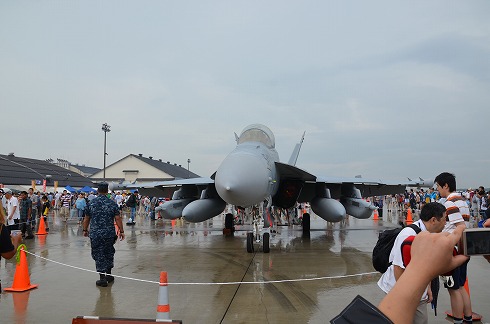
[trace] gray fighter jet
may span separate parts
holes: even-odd
[[[262,124],[253,124],[246,127],[239,136],[235,135],[237,146],[223,161],[211,178],[200,178],[135,184],[143,194],[158,196],[173,194],[172,199],[160,206],[164,218],[173,219],[181,217],[190,222],[201,222],[223,213],[226,203],[243,208],[262,204],[264,215],[270,215],[269,209],[271,206],[288,209],[302,202],[309,202],[314,213],[328,222],[338,222],[348,214],[357,218],[365,219],[371,216],[375,207],[362,198],[403,192],[407,186],[432,186],[422,180],[399,183],[390,183],[359,178],[317,177],[295,166],[304,137],[296,146],[287,164],[279,162],[279,156],[275,148],[275,139],[271,130]],[[264,252],[269,252],[269,230],[271,221],[270,217],[263,217],[264,227],[262,238]],[[253,240],[260,235],[256,232],[247,234],[247,252],[254,251]],[[233,230],[233,216],[227,213],[225,220],[225,229]],[[304,214],[303,219],[303,232],[309,232],[309,215]]]

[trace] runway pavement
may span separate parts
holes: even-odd
[[[31,283],[39,284],[39,288],[23,293],[1,293],[0,298],[0,323],[71,323],[72,318],[80,315],[155,319],[156,315],[160,271],[168,271],[170,312],[171,318],[181,320],[185,323],[325,323],[335,316],[359,293],[376,305],[384,296],[376,284],[380,274],[372,274],[371,253],[379,231],[396,225],[397,217],[378,221],[350,218],[348,222],[329,225],[317,216],[312,217],[312,229],[310,237],[303,237],[300,226],[279,226],[271,239],[271,252],[267,254],[257,251],[253,253],[246,253],[246,233],[250,225],[238,226],[234,236],[226,237],[221,233],[225,221],[219,216],[201,224],[187,224],[160,220],[154,221],[139,215],[135,227],[125,226],[127,239],[116,243],[115,267],[112,272],[117,276],[114,283],[105,289],[94,285],[98,275],[94,272],[95,266],[90,254],[90,239],[83,237],[81,227],[73,220],[63,224],[55,214],[49,235],[26,241]],[[490,265],[482,257],[473,257],[469,267],[470,286],[474,309],[490,322],[490,311],[488,307]],[[15,261],[2,259],[0,274],[3,288],[11,286],[15,270]],[[430,310],[430,323],[449,323],[442,312],[450,307],[447,291],[441,290],[439,300],[439,314],[436,318]]]

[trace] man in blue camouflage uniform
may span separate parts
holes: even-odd
[[[96,269],[100,274],[100,279],[96,281],[96,286],[107,287],[109,283],[114,282],[114,277],[110,275],[114,264],[114,255],[115,253],[114,244],[118,236],[121,241],[125,238],[122,222],[120,215],[119,209],[116,203],[107,197],[108,191],[108,183],[100,183],[98,186],[98,196],[91,201],[86,208],[86,212],[83,224],[83,230],[84,236],[89,236],[91,241],[91,253],[96,265]],[[114,220],[119,230],[116,235]]]

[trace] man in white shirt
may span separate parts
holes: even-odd
[[[466,228],[468,224],[470,213],[468,206],[461,195],[456,192],[456,183],[455,176],[447,171],[438,175],[434,181],[437,185],[437,189],[441,197],[447,199],[444,203],[447,210],[447,223],[443,231],[451,233],[459,226]],[[454,323],[460,324],[461,323],[472,323],[472,310],[470,297],[464,287],[467,275],[467,261],[464,264],[454,269],[451,278],[450,282],[443,284],[448,290],[451,302],[451,307]],[[460,319],[461,314],[465,316]]]
[[[120,191],[117,191],[116,195],[115,195],[114,199],[120,210],[122,210],[122,208],[123,196],[122,196]]]
[[[408,237],[417,235],[416,234],[415,230],[410,227],[405,227],[397,236],[389,257],[391,264],[385,273],[381,277],[378,282],[378,286],[386,293],[389,293],[394,286],[396,282],[404,272],[406,265],[404,263],[402,251],[402,244]],[[421,231],[427,231],[431,233],[438,233],[442,231],[446,223],[446,208],[441,204],[434,202],[432,202],[423,206],[420,215],[420,220],[416,221],[414,224],[419,227]],[[428,323],[427,303],[432,302],[432,293],[429,285],[423,294],[414,318],[414,323]]]
[[[6,221],[8,226],[10,230],[17,230],[18,228],[18,224],[20,219],[20,215],[18,199],[17,198],[13,196],[12,190],[7,188],[4,188],[4,193],[6,200],[7,217]]]

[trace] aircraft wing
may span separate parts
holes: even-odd
[[[161,197],[165,197],[169,198],[172,197],[173,192],[180,188],[180,187],[187,186],[205,187],[209,184],[214,183],[214,179],[203,177],[195,178],[181,179],[165,181],[145,182],[133,184],[126,187],[129,189],[138,189],[141,194],[149,196]]]
[[[298,201],[308,201],[315,195],[317,186],[319,184],[324,184],[330,190],[331,198],[338,199],[342,196],[342,186],[355,186],[360,192],[363,198],[368,197],[394,194],[399,193],[404,193],[406,187],[432,187],[433,183],[432,181],[426,181],[420,178],[419,180],[397,181],[384,181],[380,179],[373,179],[354,177],[332,177],[318,176],[314,182],[310,181],[306,182],[302,192]]]

